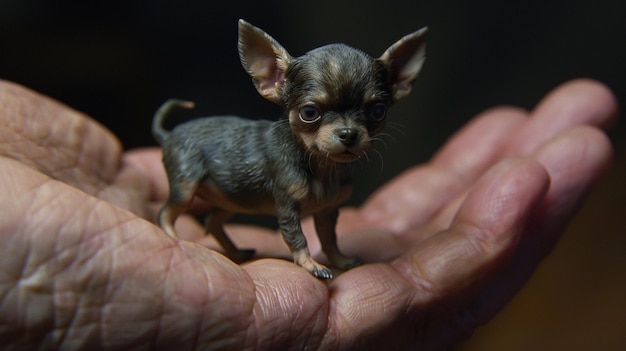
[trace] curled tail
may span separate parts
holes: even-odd
[[[165,130],[162,125],[163,121],[172,110],[178,107],[186,108],[190,109],[195,107],[193,102],[176,99],[171,99],[164,102],[156,112],[153,119],[152,126],[152,134],[159,144],[162,144],[169,134],[169,131]]]

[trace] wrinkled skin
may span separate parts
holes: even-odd
[[[548,254],[590,188],[611,164],[611,145],[602,130],[615,122],[617,106],[614,96],[600,83],[579,79],[556,88],[531,112],[503,106],[482,113],[451,138],[429,163],[411,168],[373,194],[362,207],[342,210],[339,221],[339,244],[347,255],[357,255],[373,263],[345,272],[329,283],[313,278],[308,272],[285,260],[263,258],[239,267],[208,247],[216,247],[209,237],[203,237],[200,225],[185,217],[177,223],[182,240],[171,239],[151,222],[167,194],[167,184],[157,148],[123,152],[114,135],[87,117],[45,97],[5,81],[0,86],[0,344],[9,349],[49,348],[118,349],[249,349],[268,350],[401,348],[440,349],[468,335],[474,328],[490,319],[523,285],[539,262]],[[259,228],[232,225],[229,230],[240,247],[255,247],[265,256],[288,255],[279,235]],[[319,244],[313,236],[309,238],[313,252],[319,254]],[[312,223],[305,222],[305,232],[312,233]]]

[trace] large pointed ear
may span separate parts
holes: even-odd
[[[284,81],[286,71],[292,59],[288,52],[275,40],[262,30],[240,19],[239,22],[239,33],[238,48],[241,62],[244,68],[250,75],[258,92],[267,99],[278,104],[282,104],[279,93],[280,87]]]
[[[387,69],[389,82],[392,89],[392,96],[395,103],[404,98],[410,93],[411,85],[417,77],[425,60],[425,42],[427,31],[426,27],[405,36],[387,49],[379,59]]]

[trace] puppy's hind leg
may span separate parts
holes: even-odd
[[[174,228],[174,224],[178,216],[184,212],[189,207],[198,187],[198,182],[183,182],[174,184],[170,181],[170,191],[169,198],[159,212],[157,220],[158,225],[170,236],[176,238],[177,236]]]
[[[206,219],[205,226],[207,232],[213,235],[223,249],[227,257],[236,262],[241,263],[246,261],[253,257],[255,253],[255,249],[238,249],[230,239],[223,229],[224,223],[233,216],[233,213],[218,208],[214,208],[211,213]]]

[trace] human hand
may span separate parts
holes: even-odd
[[[312,277],[304,270],[282,259],[261,259],[239,267],[209,248],[211,238],[200,238],[200,226],[186,218],[178,221],[187,240],[173,240],[148,221],[168,191],[158,152],[147,150],[123,154],[115,137],[88,118],[50,100],[6,82],[0,85],[0,176],[0,326],[0,343],[15,347],[150,348],[297,349],[398,348],[409,345],[430,349],[447,346],[493,316],[524,283],[536,265],[547,255],[588,190],[610,164],[611,146],[601,131],[615,120],[617,102],[604,86],[583,79],[558,88],[530,113],[511,108],[489,109],[454,136],[430,162],[407,171],[375,193],[360,209],[344,209],[339,222],[340,246],[347,255],[359,255],[371,263],[343,273],[329,284]],[[241,247],[256,247],[263,255],[287,252],[279,236],[257,228],[234,226],[229,231]],[[309,238],[313,250],[319,252],[316,240]],[[313,230],[308,221],[304,231]]]

